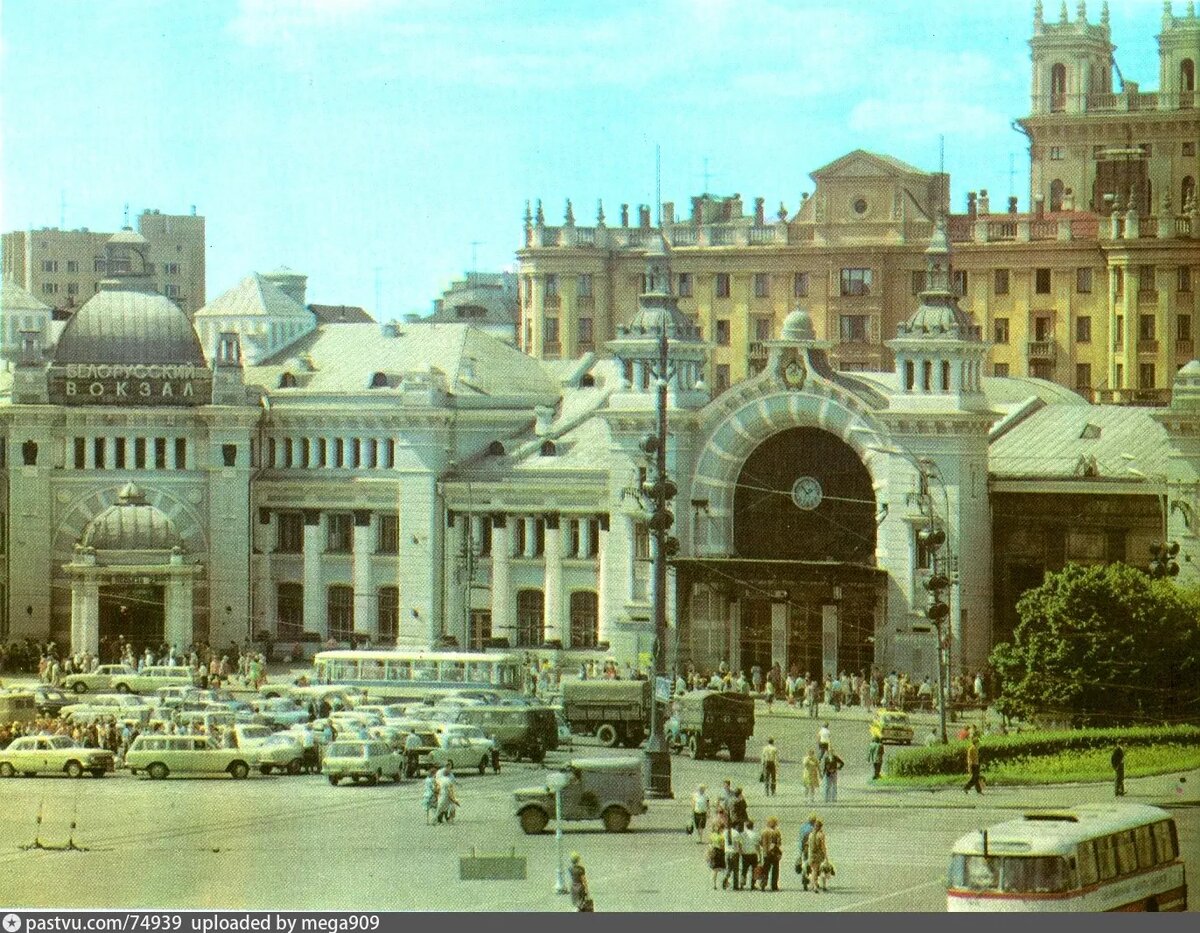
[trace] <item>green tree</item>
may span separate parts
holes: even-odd
[[[991,661],[1002,683],[997,707],[1005,714],[1025,719],[1069,722],[1074,725],[1143,722],[1200,721],[1200,590],[1185,591],[1169,580],[1152,580],[1146,573],[1124,564],[1085,567],[1069,565],[1058,573],[1048,573],[1040,587],[1027,591],[1017,603],[1019,619],[1012,641],[996,645]]]

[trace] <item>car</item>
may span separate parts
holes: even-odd
[[[297,738],[287,734],[273,732],[270,728],[264,725],[244,724],[237,724],[231,727],[235,746],[244,751],[252,758],[252,765],[257,766],[262,774],[270,774],[273,770],[284,771],[290,774],[299,774],[302,767],[303,746]]]
[[[123,723],[145,725],[157,709],[139,697],[120,694],[97,694],[82,702],[69,705],[62,708],[59,715],[75,724],[86,724],[109,717]]]
[[[278,697],[251,700],[249,705],[267,723],[285,727],[309,721],[309,713],[306,708],[287,698]]]
[[[870,725],[870,734],[873,739],[880,739],[883,743],[902,744],[909,745],[913,743],[914,731],[907,714],[901,711],[877,709]]]
[[[31,689],[38,712],[44,716],[53,717],[59,715],[62,708],[75,701],[61,690],[49,685],[39,684]]]
[[[88,772],[99,779],[115,768],[114,754],[107,749],[91,748],[78,745],[69,737],[53,735],[25,736],[15,739],[4,749],[0,751],[0,777],[11,777],[18,773],[29,776],[41,773],[61,773],[77,778]]]
[[[125,764],[133,775],[145,772],[151,779],[161,780],[173,773],[192,774],[229,774],[234,780],[246,778],[250,771],[250,759],[242,749],[218,747],[205,735],[192,735],[143,734],[135,738],[125,756]]]
[[[482,734],[478,736],[458,731],[458,727],[451,727],[451,731],[433,734],[435,742],[422,755],[422,763],[441,767],[452,761],[460,771],[476,766],[482,776],[490,765],[493,745],[493,741]]]
[[[62,682],[63,689],[80,694],[90,692],[103,692],[113,690],[113,678],[118,677],[125,677],[136,674],[135,668],[124,664],[99,665],[94,671],[67,675]]]
[[[139,671],[111,676],[112,689],[119,693],[151,694],[163,687],[170,686],[195,686],[195,675],[191,668],[184,666],[146,666]]]
[[[360,781],[373,785],[385,776],[390,777],[396,784],[401,781],[403,766],[402,758],[384,741],[376,740],[338,739],[325,749],[322,771],[327,777],[330,784],[336,786],[344,778],[349,777],[356,783]]]
[[[11,688],[4,692],[0,692],[0,722],[6,723],[25,723],[35,721],[38,717],[38,711],[34,694],[30,691],[17,688]]]
[[[562,818],[569,821],[600,819],[608,832],[624,832],[628,827],[632,815],[646,812],[641,758],[593,758],[572,760],[556,779],[549,780],[545,786],[518,789],[514,792],[516,813],[522,830],[527,834],[541,833],[556,812],[555,782],[561,782]]]

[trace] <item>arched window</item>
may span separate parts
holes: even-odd
[[[581,378],[578,385],[582,388],[589,387],[594,387],[595,383],[595,377],[590,373],[586,373]]]
[[[552,457],[556,455],[556,446],[553,441],[547,440],[540,446],[540,455],[543,457]]]
[[[516,647],[538,647],[544,642],[544,595],[541,590],[528,589],[517,592],[517,620]]]
[[[501,456],[505,455],[505,448],[502,442],[495,440],[488,445],[487,452],[487,456]]]
[[[373,389],[378,388],[383,388],[388,387],[389,384],[387,375],[382,372],[374,372],[371,378],[369,387]]]
[[[1052,66],[1050,77],[1050,92],[1051,96],[1050,107],[1051,111],[1061,111],[1065,109],[1066,101],[1066,69],[1064,64],[1057,63]]]
[[[1185,92],[1195,92],[1195,64],[1193,59],[1184,59],[1180,65],[1180,91]]]
[[[1062,210],[1064,193],[1064,185],[1061,179],[1054,179],[1051,183],[1050,187],[1049,210],[1052,212],[1057,212]]]
[[[598,641],[598,594],[593,591],[578,591],[571,594],[570,601],[570,648],[595,648]]]
[[[297,383],[295,375],[290,372],[285,372],[280,376],[279,383],[279,388],[291,388],[296,387]]]
[[[1187,206],[1189,201],[1195,198],[1195,180],[1193,176],[1187,176],[1182,180],[1181,187],[1181,196],[1179,208],[1181,213]]]

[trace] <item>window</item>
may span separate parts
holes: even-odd
[[[1114,336],[1114,348],[1118,349],[1123,345],[1124,339],[1124,317],[1119,314],[1116,318],[1116,330]]]
[[[135,469],[142,469],[146,468],[147,444],[146,438],[138,437],[134,443],[134,465]]]
[[[52,295],[58,293],[60,287],[55,283],[50,283],[43,283],[42,288],[43,293]]]
[[[295,582],[282,582],[277,585],[276,613],[277,617],[277,637],[281,639],[290,638],[300,639],[303,629],[303,585]]]
[[[1091,320],[1090,316],[1079,316],[1076,320],[1076,342],[1080,344],[1089,344],[1092,338],[1091,333]]]
[[[1178,844],[1176,828],[1174,823],[1169,821],[1162,821],[1152,825],[1152,835],[1157,863],[1172,862],[1178,855]]]
[[[729,319],[718,319],[716,322],[716,339],[719,346],[730,346],[731,340],[731,328]]]
[[[1056,63],[1051,67],[1050,84],[1050,110],[1054,112],[1065,110],[1066,86],[1066,66],[1061,63]]]
[[[1124,373],[1123,364],[1117,363],[1114,368],[1114,388],[1121,388],[1125,387]]]
[[[41,266],[41,271],[45,273],[54,273],[58,272],[58,262],[55,260],[51,260],[47,259],[42,261]]]
[[[352,550],[353,525],[353,516],[349,513],[330,513],[327,519],[327,544],[326,551],[334,553],[346,553]]]
[[[1048,209],[1052,212],[1057,212],[1061,211],[1063,207],[1064,189],[1064,184],[1061,179],[1056,178],[1051,183]]]
[[[398,554],[399,528],[399,520],[398,515],[384,513],[377,516],[377,553],[384,554]]]
[[[1076,858],[1081,884],[1085,886],[1097,883],[1099,879],[1096,857],[1095,844],[1091,839],[1079,844],[1076,854]]]
[[[178,469],[187,469],[187,459],[186,455],[187,449],[187,443],[186,438],[180,437],[174,439],[174,445],[175,467]]]
[[[796,272],[793,277],[793,297],[807,297],[809,293],[809,272]]]
[[[1151,389],[1155,388],[1155,364],[1151,363],[1141,363],[1139,366],[1139,388],[1144,389]]]
[[[78,294],[79,290],[78,283],[71,282],[73,283],[68,283],[66,290],[68,295],[74,295]]]
[[[490,609],[471,609],[469,616],[468,646],[469,650],[483,650],[492,639],[491,613]]]
[[[952,290],[955,295],[962,296],[966,294],[968,283],[968,275],[966,270],[957,269],[952,272]]]
[[[578,591],[572,593],[570,599],[570,648],[594,648],[598,641],[598,594],[592,591]]]
[[[993,366],[993,375],[996,377],[1006,378],[1009,374],[1009,363],[995,363]]]
[[[1078,363],[1075,368],[1075,386],[1079,389],[1086,389],[1091,387],[1091,368],[1090,364],[1084,363]]]
[[[997,344],[1008,344],[1010,339],[1009,320],[1007,317],[996,317],[993,323],[993,342]]]
[[[537,647],[544,643],[544,595],[541,590],[525,589],[517,593],[517,622],[516,647]]]
[[[767,298],[770,294],[770,278],[768,274],[764,273],[756,273],[754,276],[754,295],[758,298]]]
[[[770,318],[759,317],[754,319],[755,341],[765,341],[771,339],[771,324],[772,322]]]
[[[304,526],[302,513],[296,512],[279,512],[277,516],[277,530],[276,551],[283,553],[302,553],[303,547],[303,530]]]
[[[913,270],[912,275],[911,291],[913,295],[920,295],[925,289],[925,272],[922,270]]]
[[[354,614],[353,591],[352,587],[345,585],[333,585],[328,588],[327,603],[327,610],[328,632],[330,638],[339,641],[351,641],[354,629]]]
[[[1009,294],[1009,270],[1005,269],[996,269],[994,272],[994,294],[1000,296]]]
[[[559,294],[559,289],[558,278],[556,274],[547,274],[544,279],[545,293],[546,297],[557,297]]]
[[[717,392],[722,392],[729,388],[731,384],[730,368],[728,364],[717,364],[715,367],[715,388]]]
[[[174,284],[165,284],[164,291],[167,298],[178,298],[180,294],[179,286]]]
[[[101,273],[107,273],[107,261],[104,259],[94,259],[94,272]]]
[[[79,273],[79,262],[76,260],[68,260],[66,263],[66,271],[69,273]]]
[[[1118,873],[1116,853],[1116,840],[1114,836],[1107,836],[1096,840],[1096,858],[1099,876],[1102,881],[1113,879]]]
[[[557,346],[559,343],[559,319],[549,317],[544,320],[544,337],[545,343],[549,346]]]
[[[523,280],[522,295],[523,304],[526,308],[532,305],[533,282],[532,276],[526,275]]]
[[[1187,314],[1180,314],[1177,319],[1177,338],[1180,340],[1192,340],[1192,325],[1191,316]]]
[[[844,296],[866,296],[871,294],[872,270],[865,268],[842,268],[840,276],[840,294]]]
[[[719,298],[726,298],[730,297],[731,289],[731,278],[729,273],[717,273],[715,277],[715,295]]]
[[[693,297],[694,283],[693,274],[684,272],[678,274],[678,293],[679,297]]]
[[[1192,289],[1192,285],[1191,268],[1187,266],[1180,266],[1177,271],[1177,291],[1183,293],[1191,293]]]
[[[591,297],[593,294],[593,280],[592,275],[587,273],[578,275],[577,282],[577,297]]]
[[[841,315],[839,331],[841,342],[858,343],[865,343],[867,339],[867,315]]]
[[[1155,317],[1152,315],[1144,314],[1139,316],[1139,341],[1151,341],[1155,340]]]
[[[1076,291],[1080,294],[1090,294],[1092,290],[1093,274],[1092,268],[1088,267],[1081,267],[1076,269]]]
[[[1062,147],[1058,147],[1050,147],[1049,152],[1049,158],[1053,161],[1060,161],[1064,159],[1064,155]]]
[[[1151,265],[1141,265],[1139,268],[1139,287],[1138,289],[1140,294],[1149,294],[1156,292],[1155,279],[1155,267]]]
[[[1049,316],[1042,315],[1035,317],[1034,326],[1034,340],[1040,342],[1053,340],[1053,324],[1052,320]]]
[[[378,589],[378,636],[381,641],[395,641],[398,635],[399,609],[399,589],[395,586],[383,586]]]
[[[1038,294],[1050,294],[1051,290],[1051,270],[1048,268],[1037,268],[1035,271],[1035,292]]]

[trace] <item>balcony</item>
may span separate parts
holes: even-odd
[[[764,341],[753,341],[749,343],[748,352],[748,358],[753,361],[766,361],[769,351]]]
[[[1194,354],[1194,343],[1192,338],[1188,337],[1181,337],[1176,339],[1175,344],[1175,353],[1177,358],[1187,360],[1192,359]]]
[[[1165,388],[1159,389],[1136,389],[1130,388],[1110,389],[1096,389],[1095,394],[1095,401],[1100,404],[1119,404],[1149,406],[1164,406],[1170,403],[1170,390]]]
[[[1159,340],[1151,338],[1141,338],[1138,344],[1138,352],[1144,354],[1156,354],[1159,350]]]
[[[693,246],[697,244],[698,240],[698,230],[694,227],[686,227],[678,226],[671,229],[671,242],[673,246]]]
[[[543,349],[543,356],[547,358],[560,358],[562,353],[561,343],[556,340],[554,341],[545,341]]]
[[[561,306],[561,295],[558,293],[549,293],[544,296],[543,306],[544,310],[559,310]]]
[[[1056,359],[1056,342],[1052,339],[1033,340],[1028,342],[1028,355],[1029,359],[1050,360]]]

